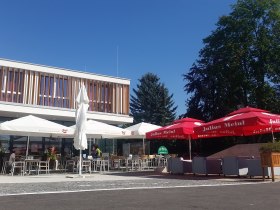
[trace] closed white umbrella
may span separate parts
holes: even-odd
[[[80,150],[79,172],[79,175],[82,175],[82,167],[81,169],[82,161],[82,150],[88,149],[87,148],[87,143],[86,128],[87,116],[87,112],[89,105],[89,101],[86,90],[86,89],[83,83],[82,85],[77,96],[76,101],[78,106],[76,112],[76,126],[74,138],[74,147],[78,150]]]

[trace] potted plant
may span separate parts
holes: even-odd
[[[50,147],[47,155],[49,161],[49,165],[50,169],[54,169],[55,167],[55,163],[57,158],[56,156],[55,147],[53,146],[54,147]]]
[[[271,167],[272,182],[273,180],[274,182],[274,167],[279,167],[280,165],[280,142],[276,142],[272,143],[267,143],[261,146],[259,150],[260,151],[261,163],[264,172],[264,169],[266,167]],[[264,173],[263,174],[263,180],[264,178]]]

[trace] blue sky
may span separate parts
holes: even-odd
[[[184,83],[182,75],[186,73],[198,56],[198,52],[203,47],[202,39],[209,35],[215,28],[215,24],[220,16],[230,13],[230,6],[237,0],[83,0],[79,1],[69,0],[30,0],[26,1],[18,0],[0,0],[1,11],[0,26],[0,57],[4,58],[85,71],[108,75],[117,76],[117,47],[119,54],[119,66],[118,76],[131,79],[131,90],[135,87],[140,77],[147,72],[152,72],[158,75],[169,90],[174,96],[174,101],[178,106],[177,115],[182,114],[186,111],[185,103],[187,96],[183,89]]]

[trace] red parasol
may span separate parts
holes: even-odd
[[[173,139],[189,140],[189,145],[190,157],[191,159],[191,147],[190,140],[193,139],[197,139],[197,135],[194,132],[194,127],[201,126],[203,123],[203,121],[191,118],[185,118],[178,120],[174,121],[171,125],[160,128],[153,131],[149,132],[146,133],[146,139],[170,139],[175,140]]]
[[[197,137],[197,136],[194,132],[194,128],[203,124],[203,121],[191,118],[185,118],[178,120],[174,121],[171,125],[160,128],[146,133],[146,139],[182,139],[184,140],[189,138],[190,135],[192,139],[198,138]]]
[[[195,133],[197,134],[199,138],[219,137],[226,136],[245,136],[261,134],[267,133],[280,132],[280,115],[270,113],[265,110],[248,107],[242,108],[233,112],[222,118],[206,123],[199,127],[194,128]]]

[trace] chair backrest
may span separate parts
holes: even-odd
[[[150,160],[151,159],[155,158],[155,155],[149,155]]]
[[[108,153],[102,153],[102,157],[109,157],[110,154]]]
[[[25,162],[23,161],[15,161],[12,163],[13,167],[23,167],[25,164]]]
[[[35,159],[34,158],[34,156],[27,156],[26,159],[31,160]]]
[[[85,160],[83,161],[82,162],[82,166],[90,166],[91,165],[91,161],[89,160]]]

